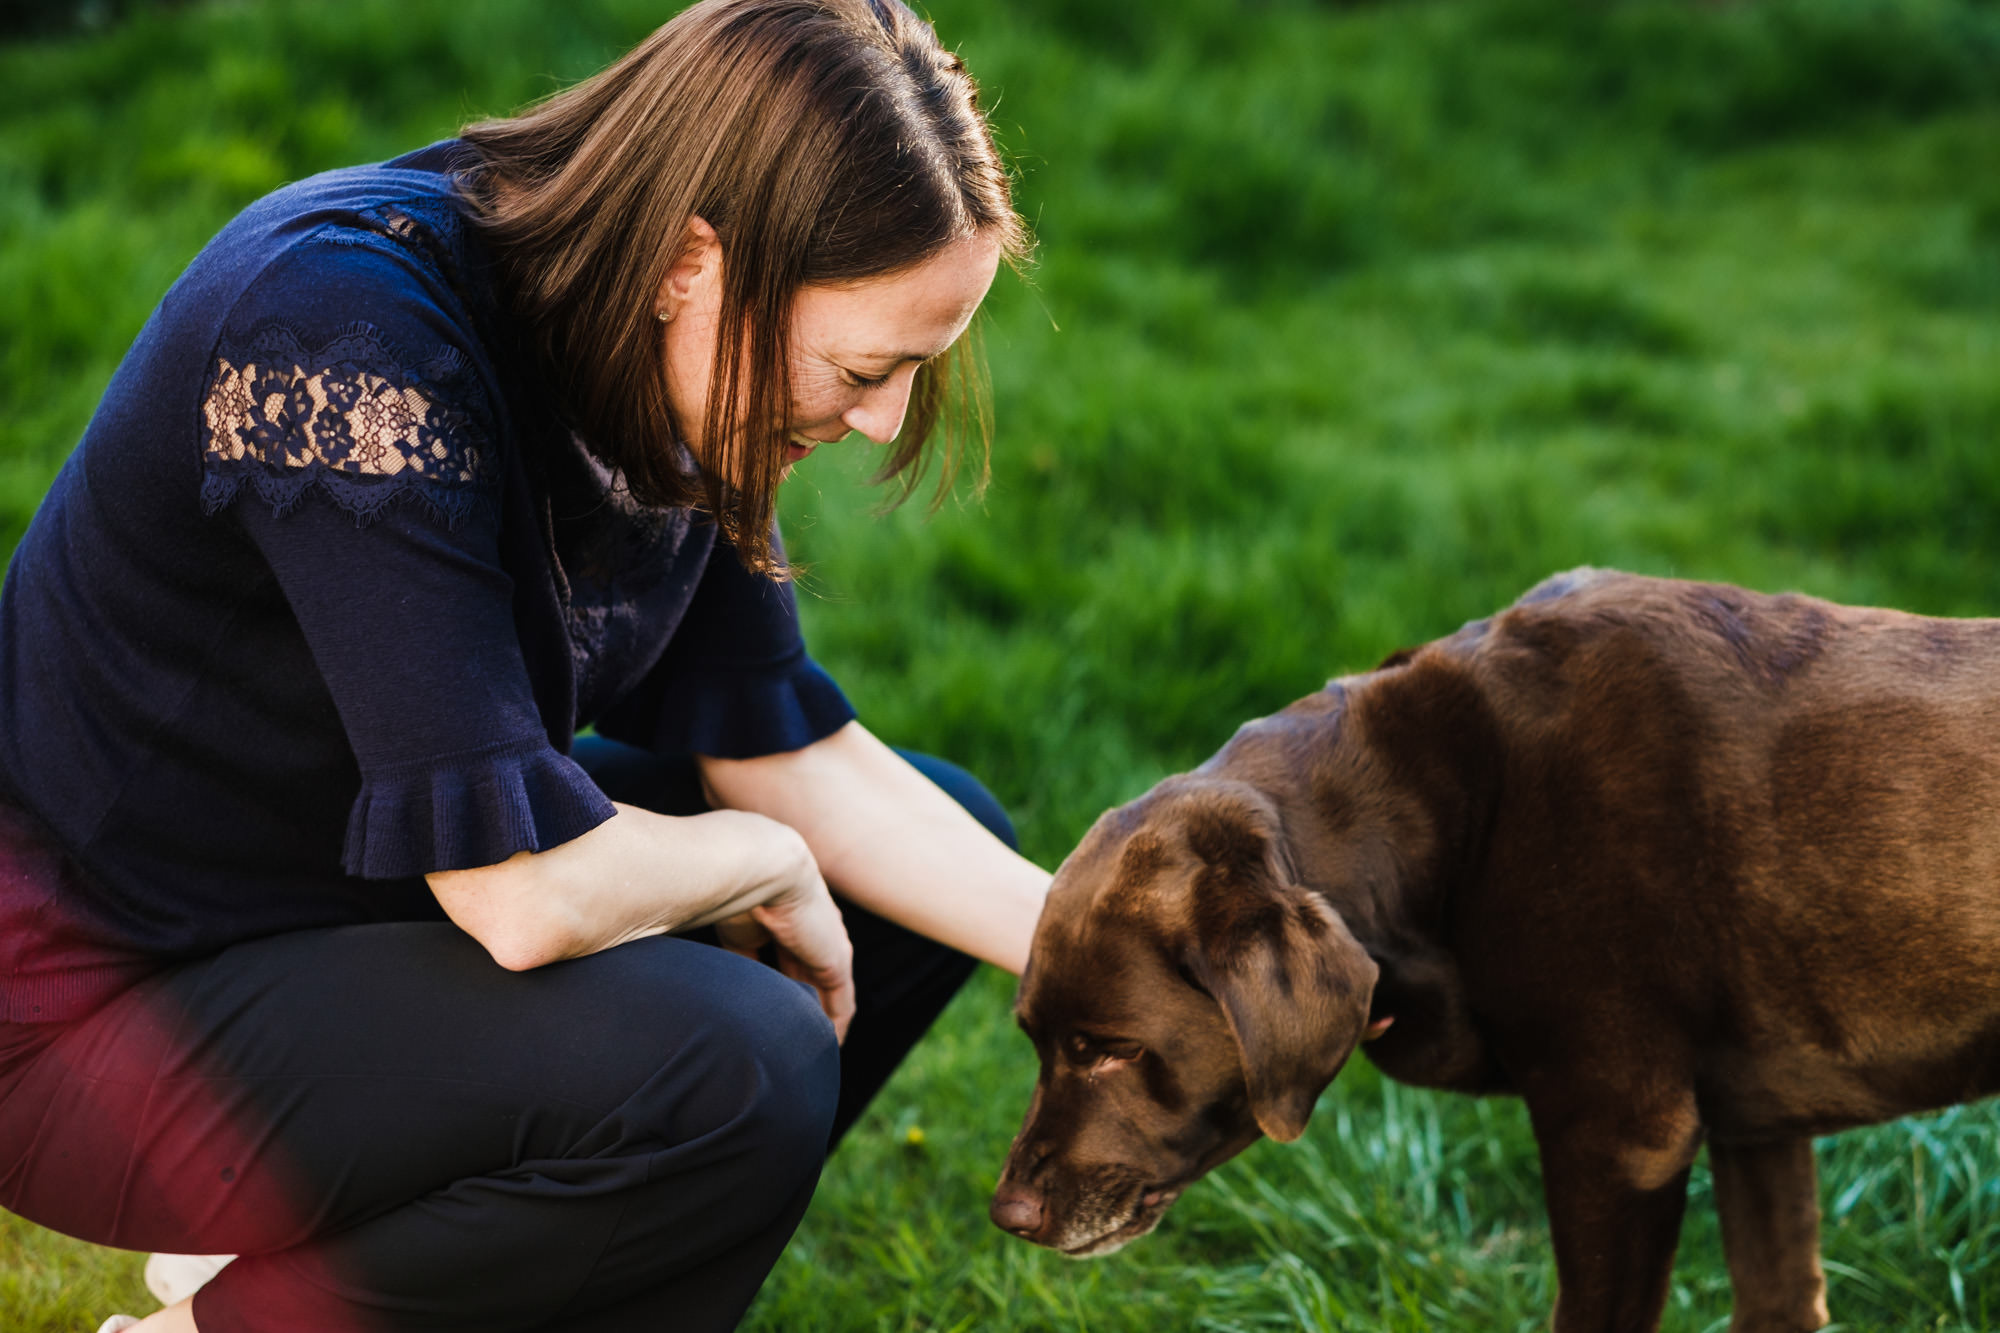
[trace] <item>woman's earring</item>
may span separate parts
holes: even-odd
[[[662,324],[670,322],[672,316],[669,310],[663,308],[656,310],[656,317]]]

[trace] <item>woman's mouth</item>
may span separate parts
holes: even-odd
[[[807,457],[820,442],[795,436],[788,440],[786,448],[788,463],[796,463]]]

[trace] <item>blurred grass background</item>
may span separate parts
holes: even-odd
[[[811,641],[879,734],[966,762],[1009,802],[1032,854],[1053,865],[1099,810],[1204,757],[1242,720],[1502,604],[1551,570],[1586,562],[1961,615],[2000,615],[2000,7],[1991,0],[1415,0],[1370,5],[1263,0],[934,0],[929,12],[984,83],[1044,249],[1030,284],[1002,277],[986,315],[999,425],[988,495],[877,519],[860,452],[816,458],[787,489],[790,546],[807,563]],[[1004,1237],[984,1220],[985,1201],[1032,1082],[1032,1057],[1007,1020],[1008,978],[980,976],[830,1165],[810,1216],[751,1316],[755,1330],[1535,1329],[1553,1289],[1533,1143],[1518,1107],[1396,1089],[1356,1062],[1299,1145],[1258,1147],[1190,1193],[1157,1235],[1108,1260],[1077,1266]],[[97,5],[92,28],[0,45],[0,550],[10,550],[132,336],[187,259],[237,208],[289,178],[401,152],[593,70],[667,16],[671,3],[399,0]],[[2000,1115],[1983,1105],[1828,1141],[1821,1149],[1833,1310],[1847,1330],[2000,1328]],[[112,1308],[145,1309],[135,1257],[94,1249],[0,1218],[0,1329],[87,1333]],[[1728,1283],[1699,1173],[1666,1326],[1722,1330]]]

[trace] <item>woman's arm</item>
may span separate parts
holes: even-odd
[[[538,853],[522,852],[494,866],[432,873],[426,879],[450,919],[481,943],[501,966],[517,971],[590,954],[628,941],[705,925],[748,912],[799,965],[787,970],[819,991],[824,1009],[842,1036],[854,1009],[850,943],[811,852],[799,833],[759,814],[733,809],[675,818],[620,804],[613,818],[571,841]]]
[[[701,759],[701,768],[713,802],[738,811],[754,811],[790,826],[801,834],[825,878],[856,903],[907,928],[1018,974],[1022,970],[1051,876],[1002,844],[951,798],[858,723],[852,723],[802,750],[745,760]]]

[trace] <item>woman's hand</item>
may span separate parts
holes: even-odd
[[[664,816],[621,804],[614,818],[569,842],[538,853],[521,853],[495,866],[430,874],[429,884],[449,917],[481,943],[503,968],[523,970],[586,955],[636,939],[715,924],[727,945],[746,950],[745,918],[779,946],[779,969],[814,988],[836,1032],[843,1037],[855,1010],[851,943],[806,839],[783,822],[745,810],[717,810],[695,816]]]
[[[852,973],[852,947],[838,909],[804,840],[784,825],[775,825],[797,845],[786,886],[760,905],[714,922],[718,940],[725,948],[756,960],[767,943],[776,949],[776,966],[786,975],[814,988],[839,1040],[843,1041],[857,1005]]]

